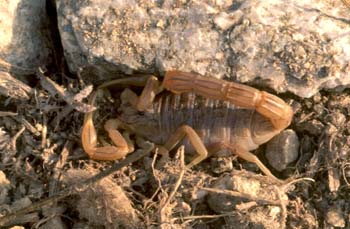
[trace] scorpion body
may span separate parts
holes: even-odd
[[[132,77],[116,80],[102,84],[98,90],[117,85],[122,86],[143,86],[144,88],[140,96],[126,87],[121,96],[120,116],[115,119],[108,120],[105,124],[105,128],[114,145],[97,147],[97,134],[93,122],[93,112],[86,113],[82,133],[82,144],[85,151],[91,158],[101,160],[113,160],[121,158],[134,150],[133,142],[128,138],[131,133],[144,138],[160,145],[158,147],[160,154],[165,155],[186,137],[189,144],[198,155],[187,166],[188,168],[199,163],[210,154],[226,149],[246,160],[256,163],[265,174],[277,180],[257,157],[249,152],[270,139],[288,126],[292,120],[293,112],[290,106],[286,104],[283,100],[272,94],[241,84],[213,78],[204,77],[198,74],[175,71],[168,71],[161,85],[156,77],[152,76]],[[89,103],[94,105],[97,94],[93,93]],[[123,129],[123,134],[119,131]]]
[[[258,148],[261,143],[259,140],[264,133],[266,136],[266,141],[274,136],[273,127],[269,121],[255,110],[247,109],[243,109],[226,101],[204,98],[193,93],[175,94],[164,92],[155,98],[153,104],[144,111],[140,112],[135,109],[128,103],[123,105],[119,108],[120,114],[118,118],[131,129],[133,133],[159,145],[164,145],[179,126],[186,125],[191,126],[197,133],[206,147],[222,142],[244,145],[248,151]],[[188,141],[183,141],[188,152],[194,150],[192,146]]]

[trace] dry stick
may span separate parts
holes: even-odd
[[[281,193],[282,192],[281,189],[275,186],[274,189],[276,190],[277,194],[278,197],[280,201],[281,213],[281,218],[280,216],[281,220],[280,224],[285,226],[283,227],[286,228],[287,214],[287,209],[285,201],[283,201]]]
[[[4,111],[0,111],[0,117],[12,116],[16,116],[19,114],[12,112]]]
[[[45,113],[43,114],[42,127],[42,138],[41,147],[44,148],[45,148],[47,140],[47,117]]]
[[[26,129],[23,125],[20,130],[11,138],[11,143],[12,149],[16,149],[16,144],[17,140],[25,130]]]
[[[58,84],[45,75],[45,71],[43,69],[39,68],[37,72],[38,78],[39,76],[41,86],[46,90],[53,96],[57,95],[67,103],[75,109],[81,112],[86,113],[94,111],[96,109],[94,106],[87,104],[83,103],[82,100],[83,99],[89,95],[92,90],[92,86],[89,86],[80,91],[79,93],[74,95]]]
[[[262,204],[280,205],[281,203],[281,201],[273,200],[262,199],[251,195],[249,194],[243,193],[236,191],[227,190],[223,190],[212,188],[200,187],[200,189],[220,194],[228,195],[236,197],[244,198],[252,200]],[[285,202],[289,203],[288,202],[287,199]],[[282,201],[284,202],[283,199]]]
[[[74,193],[76,189],[82,188],[87,185],[94,183],[104,178],[126,166],[129,164],[134,162],[142,158],[148,154],[153,150],[154,146],[152,143],[148,149],[144,150],[138,150],[127,157],[119,163],[115,164],[110,168],[96,175],[81,182],[71,186],[59,192],[51,197],[35,203],[30,206],[21,209],[15,212],[6,215],[0,218],[0,226],[3,226],[10,222],[13,222],[16,218],[20,216],[39,209],[44,206],[51,204],[64,198]]]
[[[73,147],[74,142],[68,139],[63,147],[62,151],[61,151],[59,160],[58,160],[53,169],[53,173],[50,180],[51,180],[49,184],[49,192],[48,196],[50,197],[56,193],[59,188],[59,186],[58,188],[60,178],[63,168],[66,163],[69,152]]]
[[[39,137],[41,134],[33,125],[22,116],[18,116],[13,118],[15,119],[15,120],[25,126],[26,130],[27,130],[37,137]]]
[[[155,198],[159,191],[163,191],[162,187],[161,186],[161,182],[156,175],[155,170],[155,164],[158,153],[158,149],[157,147],[154,153],[153,158],[151,165],[152,172],[155,179],[158,183],[158,187],[157,188],[153,194],[150,198],[145,200],[143,203],[143,209],[146,210],[155,205],[155,202],[152,200]]]
[[[225,213],[217,215],[196,215],[188,216],[176,217],[173,219],[178,220],[187,220],[204,219],[213,219],[221,217],[232,216],[235,214],[232,212],[228,212],[230,213]]]
[[[184,159],[184,146],[181,146],[178,151],[180,151],[180,162],[181,170],[178,178],[176,182],[173,190],[170,194],[165,202],[161,208],[159,212],[160,218],[160,228],[166,228],[162,226],[165,224],[168,222],[164,222],[164,218],[168,218],[166,216],[166,211],[170,203],[178,189],[182,182],[186,169]]]
[[[350,184],[346,175],[347,173],[346,174],[346,169],[350,167],[349,166],[350,164],[348,163],[344,163],[346,164],[342,164],[342,171],[343,179],[348,187],[349,185],[350,187]]]
[[[185,174],[186,169],[184,161],[184,148],[182,145],[179,149],[180,153],[180,162],[181,170],[178,178],[176,182],[173,190],[168,197],[168,198],[161,209],[161,211],[170,204],[170,202],[174,196],[182,182],[184,174]]]

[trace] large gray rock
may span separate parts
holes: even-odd
[[[309,97],[322,88],[331,88],[350,85],[350,78],[347,74],[350,70],[350,18],[347,7],[341,1],[311,0],[296,1],[292,0],[274,0],[262,1],[254,0],[189,1],[111,0],[107,1],[79,0],[73,1],[57,0],[59,27],[65,52],[71,71],[76,72],[83,66],[103,79],[112,78],[115,71],[120,71],[124,73],[165,71],[171,69],[196,72],[220,78],[227,77],[243,82],[258,80],[280,92],[290,91],[300,96]]]
[[[290,91],[299,96],[306,97],[313,96],[320,88],[334,88],[340,86],[349,86],[350,80],[348,73],[350,69],[350,17],[349,10],[341,1],[311,0],[296,1],[292,0],[271,0],[267,1],[247,1],[237,10],[243,12],[244,16],[239,24],[235,26],[230,34],[230,46],[237,57],[233,63],[238,81],[245,82],[257,77],[279,92]]]
[[[65,52],[70,68],[74,73],[80,66],[94,65],[96,69],[107,70],[119,70],[129,74],[135,71],[151,72],[172,69],[179,69],[189,71],[195,71],[203,74],[208,73],[219,76],[223,75],[229,71],[225,51],[229,48],[223,48],[225,37],[220,29],[214,28],[213,16],[230,6],[227,1],[219,5],[196,2],[187,4],[176,1],[135,1],[131,0],[87,1],[62,1],[57,1],[59,27]]]
[[[0,6],[0,70],[9,71],[16,76],[17,74],[22,75],[33,74],[40,65],[47,65],[51,63],[52,48],[48,31],[48,18],[45,9],[45,0],[12,0],[10,1],[1,1]]]

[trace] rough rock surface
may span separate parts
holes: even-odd
[[[340,1],[327,1],[323,0],[313,1],[274,0],[262,1],[253,0],[239,1],[163,1],[131,0],[127,1],[115,0],[105,1],[79,0],[75,1],[57,0],[59,27],[65,52],[71,71],[76,72],[81,67],[87,68],[102,79],[112,78],[115,71],[130,73],[135,71],[148,72],[161,72],[174,68],[185,71],[192,71],[220,78],[226,77],[243,82],[258,80],[280,92],[290,91],[300,96],[309,97],[322,88],[333,88],[339,86],[349,86],[350,78],[346,77],[350,69],[350,35],[350,18],[347,7]]]
[[[63,44],[68,62],[72,71],[76,71],[78,67],[92,64],[99,68],[118,70],[128,73],[135,71],[151,72],[158,71],[163,71],[174,68],[190,71],[195,71],[203,74],[208,73],[219,76],[229,71],[227,67],[225,50],[223,46],[225,37],[220,29],[214,29],[213,16],[226,8],[230,7],[230,3],[223,1],[219,4],[195,2],[187,3],[176,1],[128,1],[112,0],[110,1],[57,1],[59,26]]]
[[[0,69],[11,72],[15,75],[22,75],[31,74],[35,72],[39,66],[48,64],[53,60],[49,57],[52,53],[52,48],[48,33],[48,18],[45,9],[45,0],[13,0],[9,1],[1,1],[0,8],[0,61]]]
[[[139,221],[136,210],[132,206],[131,202],[121,187],[114,183],[110,176],[96,183],[92,186],[87,188],[88,189],[79,193],[81,198],[78,202],[77,206],[77,210],[82,218],[86,219],[91,225],[102,225],[108,228],[116,228],[120,227],[127,228],[142,228]],[[75,183],[81,180],[86,179],[96,172],[92,167],[90,171],[86,171],[71,169],[68,171],[65,177],[67,183]]]
[[[271,185],[271,181],[268,177],[255,174],[242,170],[242,171],[233,170],[230,175],[225,175],[216,180],[216,181],[211,187],[218,190],[229,190],[234,191],[240,193],[240,195],[232,195],[220,193],[210,193],[207,200],[210,208],[217,212],[226,212],[231,211],[236,208],[236,205],[242,203],[242,201],[248,201],[255,200],[253,201],[263,200],[268,202],[270,201],[274,202],[279,200],[280,197],[283,200],[288,200],[288,198],[283,192],[279,193],[275,190],[279,190],[278,185]]]
[[[278,185],[272,184],[268,177],[261,176],[247,172],[243,170],[241,171],[233,171],[231,174],[223,176],[217,179],[212,186],[213,191],[209,193],[207,200],[209,207],[216,212],[220,213],[227,212],[231,212],[235,210],[241,211],[239,214],[231,216],[224,220],[229,220],[229,225],[238,225],[238,221],[243,222],[247,225],[241,228],[253,228],[257,225],[263,226],[265,228],[283,228],[285,224],[285,214],[280,206],[274,206],[288,202],[288,197],[282,188]],[[268,205],[265,207],[257,207],[255,202],[263,202]],[[249,210],[250,214],[245,215]],[[269,206],[272,202],[273,204]]]
[[[230,46],[235,54],[234,66],[236,74],[238,80],[245,82],[257,77],[279,92],[290,91],[301,97],[310,97],[322,88],[333,88],[344,85],[349,85],[350,81],[348,74],[350,67],[350,18],[348,8],[340,1],[310,0],[300,1],[268,0],[270,1],[245,1],[237,11],[242,11],[244,15],[240,23],[233,28],[230,34]]]

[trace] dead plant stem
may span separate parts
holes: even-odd
[[[115,164],[110,168],[97,174],[96,175],[81,182],[71,186],[59,192],[51,197],[35,203],[29,206],[8,214],[0,218],[0,226],[5,226],[10,222],[14,222],[18,217],[40,209],[43,206],[52,204],[70,195],[75,193],[77,189],[81,189],[85,186],[92,184],[104,178],[126,166],[129,164],[134,162],[142,158],[148,154],[153,150],[154,146],[153,144],[146,150],[138,150],[127,157],[119,163]]]

